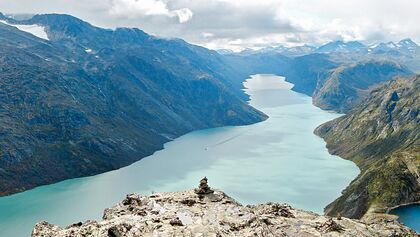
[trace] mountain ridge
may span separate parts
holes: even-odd
[[[2,69],[1,92],[7,100],[0,101],[0,120],[3,125],[0,144],[0,176],[3,181],[0,185],[0,194],[4,195],[22,191],[33,187],[66,179],[95,174],[119,168],[132,163],[162,148],[164,142],[193,130],[228,125],[240,125],[254,123],[266,119],[265,115],[246,104],[247,97],[240,89],[242,77],[235,69],[227,66],[217,53],[179,40],[169,40],[150,37],[140,30],[120,29],[114,31],[102,30],[71,16],[63,16],[71,25],[62,28],[57,18],[61,15],[53,15],[55,27],[45,26],[50,40],[45,40],[6,24],[0,23],[0,53],[0,64]],[[37,24],[47,17],[39,15],[20,23]],[[100,39],[91,38],[96,34]]]
[[[334,110],[343,113],[347,112],[362,101],[368,97],[369,91],[382,82],[390,80],[397,76],[407,76],[412,75],[412,72],[399,64],[392,61],[368,60],[341,66],[333,70],[328,78],[324,81],[319,81],[317,87],[312,96],[314,105],[325,110]]]
[[[327,142],[327,147],[331,153],[353,161],[361,168],[361,174],[342,192],[342,196],[326,207],[325,212],[329,215],[342,215],[354,218],[360,218],[376,212],[384,212],[395,206],[420,201],[420,126],[419,106],[420,102],[420,75],[407,79],[401,78],[387,82],[372,91],[372,95],[361,104],[357,106],[346,115],[321,125],[314,131]]]

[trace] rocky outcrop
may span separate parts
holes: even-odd
[[[402,78],[388,82],[373,91],[369,98],[346,115],[324,124],[317,128],[315,132],[327,141],[327,147],[331,153],[353,161],[362,169],[360,175],[343,191],[342,195],[325,209],[326,214],[334,216],[340,214],[344,216],[355,218],[367,218],[370,214],[387,212],[389,208],[399,205],[420,201],[420,91],[420,75],[412,78]]]
[[[418,236],[415,232],[393,220],[389,217],[375,220],[368,223],[346,218],[332,218],[301,210],[295,209],[286,204],[269,203],[245,207],[221,191],[215,190],[206,194],[197,194],[195,189],[183,192],[161,193],[155,193],[149,196],[143,196],[135,194],[128,195],[122,202],[111,208],[106,209],[102,221],[87,221],[74,224],[64,228],[44,222],[37,223],[32,233],[32,237],[71,237],[75,236],[96,237],[111,237],[160,236],[305,236],[382,236]]]

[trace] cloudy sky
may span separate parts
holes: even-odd
[[[182,38],[190,42],[214,49],[222,48],[239,49],[249,47],[257,47],[282,44],[287,46],[307,44],[319,44],[334,40],[358,40],[370,42],[397,40],[405,38],[412,38],[415,42],[420,42],[420,28],[418,24],[420,20],[420,0],[0,0],[0,10],[4,13],[67,13],[83,19],[97,26],[109,28],[122,27],[137,27],[149,33],[164,37],[175,37]]]

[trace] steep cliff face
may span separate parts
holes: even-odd
[[[0,98],[0,195],[10,194],[40,185],[71,178],[95,174],[118,168],[136,161],[162,148],[163,143],[192,130],[219,126],[248,124],[264,120],[266,116],[248,105],[238,85],[240,81],[233,68],[226,66],[222,58],[215,52],[177,40],[157,39],[137,29],[126,29],[108,30],[95,27],[74,17],[63,15],[38,15],[28,20],[21,21],[11,20],[15,24],[41,24],[46,30],[49,40],[42,39],[7,24],[0,23]]]
[[[77,223],[64,228],[44,222],[37,223],[32,233],[32,237],[73,237],[77,236],[96,237],[115,237],[124,236],[128,237],[143,236],[289,236],[293,237],[310,236],[363,236],[367,237],[400,236],[418,236],[415,232],[388,217],[384,217],[367,223],[346,218],[331,218],[302,210],[294,209],[286,204],[270,203],[251,206],[243,206],[219,190],[212,193],[197,195],[193,190],[181,192],[171,193],[158,193],[148,196],[142,196],[134,194],[127,195],[126,199],[114,207],[105,210],[102,221],[89,221]]]
[[[346,115],[324,124],[317,128],[315,132],[326,140],[328,149],[331,153],[353,161],[361,168],[361,173],[343,192],[341,196],[326,208],[326,215],[342,215],[355,218],[363,217],[366,213],[377,212],[384,212],[390,207],[406,203],[420,201],[420,79],[420,75],[413,78],[402,78],[388,82],[373,91],[370,97]]]

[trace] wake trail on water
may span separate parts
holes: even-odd
[[[209,148],[213,148],[224,144],[237,138],[248,132],[248,129],[247,131],[237,134],[224,140],[212,145],[205,147],[205,150],[208,150]]]

